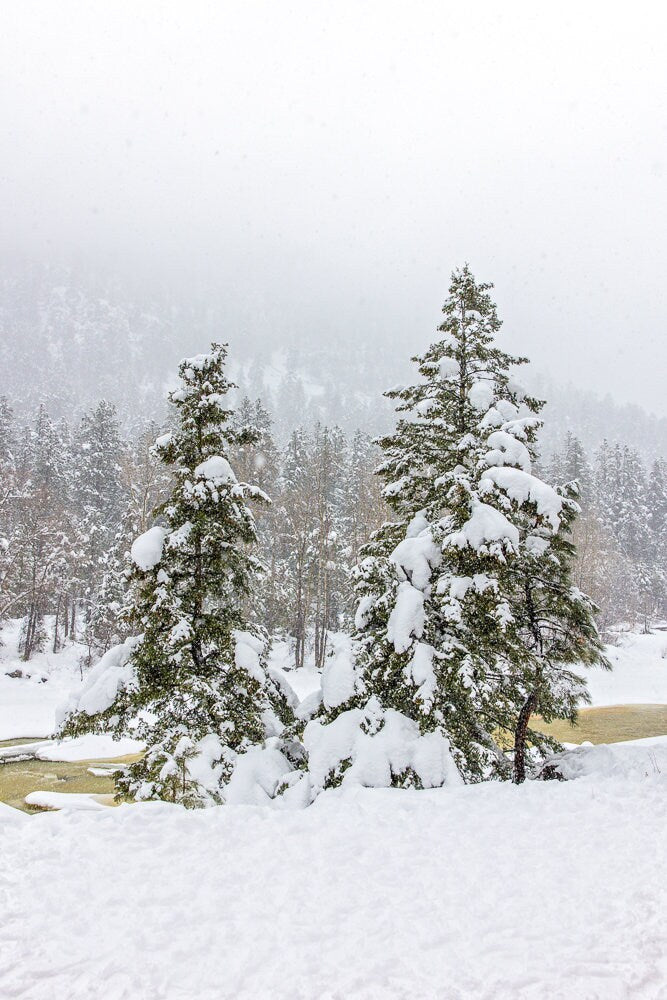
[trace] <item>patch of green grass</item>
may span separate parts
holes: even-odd
[[[667,705],[642,704],[587,708],[580,710],[577,722],[573,727],[569,722],[558,720],[548,724],[536,718],[531,727],[564,742],[580,744],[586,740],[594,744],[611,743],[657,736],[667,735]]]
[[[23,811],[32,812],[43,811],[38,807],[28,806],[25,802],[25,796],[34,791],[45,791],[69,793],[85,793],[112,797],[115,793],[115,784],[111,777],[90,774],[87,768],[119,765],[137,760],[142,755],[129,755],[108,760],[90,760],[69,762],[32,760],[14,761],[0,765],[0,801]],[[112,804],[111,799],[105,800],[105,804]],[[21,742],[17,740],[11,746]]]
[[[0,741],[0,748],[22,745],[48,741],[43,737],[22,737],[24,738],[9,739]]]
[[[0,766],[0,801],[24,811],[38,811],[31,807],[27,806],[24,800],[26,795],[37,790],[54,792],[109,794],[114,794],[114,781],[108,777],[97,777],[88,773],[87,769],[91,763],[86,761],[60,762],[29,760],[8,763]]]

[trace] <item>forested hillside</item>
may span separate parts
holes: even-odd
[[[104,278],[83,269],[34,267],[3,268],[0,278],[0,367],[3,372],[2,390],[21,419],[31,419],[42,402],[54,420],[64,417],[74,423],[102,398],[116,406],[123,429],[135,433],[147,420],[164,421],[166,392],[173,384],[177,362],[213,340],[229,341],[231,352],[230,372],[239,386],[238,398],[260,399],[272,416],[275,439],[283,445],[295,426],[340,425],[349,435],[358,430],[374,436],[392,428],[393,410],[381,393],[410,377],[410,359],[391,334],[345,324],[344,314],[330,317],[327,330],[314,318],[312,336],[304,322],[298,330],[290,328],[271,304],[227,300],[222,289],[185,293],[164,287],[138,289],[126,280]],[[636,450],[646,465],[667,454],[667,419],[589,392],[579,378],[573,358],[573,385],[556,384],[547,372],[528,372],[527,383],[536,395],[547,400],[540,440],[545,457],[560,447],[568,430],[575,434],[589,453],[595,452],[604,440],[621,442]],[[425,342],[429,331],[413,330],[415,342]]]

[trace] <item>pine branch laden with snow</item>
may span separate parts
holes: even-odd
[[[169,396],[178,413],[178,429],[156,441],[155,452],[173,472],[173,488],[168,500],[156,511],[157,523],[135,540],[131,547],[133,600],[129,619],[137,637],[109,651],[91,674],[78,702],[65,718],[62,732],[110,731],[118,736],[130,734],[146,742],[147,753],[118,778],[122,794],[137,799],[166,798],[192,807],[225,801],[226,789],[243,754],[273,740],[265,761],[272,775],[281,759],[285,773],[293,766],[280,749],[294,717],[286,690],[267,672],[265,632],[245,619],[242,607],[262,568],[251,550],[256,540],[255,522],[247,501],[269,502],[259,488],[238,482],[227,457],[232,446],[253,441],[252,432],[235,429],[224,399],[232,385],[224,375],[226,348],[213,344],[210,352],[182,361],[179,371],[182,384]],[[234,800],[239,801],[240,787],[254,800],[247,781],[235,781]],[[254,773],[261,769],[255,755]]]
[[[389,726],[392,733],[440,734],[459,775],[471,782],[494,773],[509,777],[512,765],[497,742],[500,732],[515,734],[527,700],[547,718],[570,717],[585,688],[570,668],[577,663],[603,663],[589,601],[570,584],[571,544],[566,540],[578,508],[570,495],[558,493],[532,473],[541,402],[525,394],[510,373],[527,359],[509,356],[493,344],[500,325],[487,285],[477,284],[467,266],[454,273],[438,341],[416,361],[421,379],[416,385],[389,390],[400,415],[395,433],[380,440],[385,457],[378,471],[385,483],[384,498],[397,517],[373,536],[354,572],[358,602],[353,643],[347,658],[335,657],[323,680],[323,701],[307,731],[314,788],[339,784],[348,773],[372,782],[359,754]],[[375,769],[380,784],[425,784],[403,754],[385,757],[385,766]],[[525,729],[527,742],[550,743]],[[450,772],[444,768],[439,783],[445,783]],[[403,727],[395,725],[396,714],[406,721]]]

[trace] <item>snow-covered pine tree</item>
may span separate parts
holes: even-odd
[[[122,474],[123,443],[121,439],[115,407],[102,399],[96,406],[84,414],[77,432],[73,446],[74,457],[73,490],[81,533],[85,540],[82,570],[84,593],[79,595],[90,601],[101,578],[101,560],[111,545],[123,511],[124,497]]]
[[[109,730],[118,735],[132,733],[147,742],[147,753],[122,776],[118,784],[125,795],[141,799],[164,798],[194,807],[223,801],[239,758],[268,738],[280,736],[292,717],[284,691],[266,669],[266,635],[242,616],[242,601],[261,569],[251,550],[256,538],[254,520],[246,501],[265,499],[257,488],[237,481],[226,456],[249,435],[235,430],[224,398],[233,385],[224,374],[226,346],[212,344],[211,351],[182,361],[179,370],[182,385],[169,395],[178,412],[178,428],[156,441],[156,450],[163,462],[173,468],[174,484],[171,496],[157,512],[157,523],[133,543],[134,605],[130,621],[140,635],[109,651],[93,672],[76,711],[65,721],[64,733]],[[99,695],[111,686],[117,692],[113,700]],[[282,757],[277,766],[290,770]]]
[[[531,473],[540,402],[526,395],[511,379],[510,368],[527,360],[503,353],[492,343],[500,325],[487,285],[477,283],[467,266],[453,274],[440,339],[417,361],[421,382],[387,392],[401,414],[395,433],[379,440],[386,457],[378,471],[386,483],[383,496],[397,518],[380,529],[363,552],[355,574],[358,604],[351,656],[336,655],[323,677],[321,709],[304,732],[315,786],[356,779],[403,785],[444,783],[452,773],[443,761],[453,759],[464,780],[478,780],[494,769],[508,777],[512,769],[494,737],[499,726],[514,729],[519,725],[525,684],[530,685],[538,668],[532,635],[527,635],[515,569],[527,566],[525,550],[535,552],[531,537],[567,530],[563,498]],[[575,607],[582,620],[577,636],[582,660],[595,660],[598,648],[587,602]],[[557,713],[555,692],[548,684],[565,686],[566,671],[552,671],[544,683],[553,699],[541,692],[547,710]],[[564,600],[553,615],[576,613]],[[430,738],[428,754],[419,738]],[[393,756],[376,759],[391,746]],[[564,698],[569,713],[572,699]]]
[[[276,585],[285,595],[285,609],[289,632],[294,640],[295,666],[300,669],[305,663],[307,632],[314,588],[316,549],[316,497],[310,443],[303,429],[299,428],[292,433],[283,454],[279,496],[276,505],[276,524],[279,542],[275,567]]]
[[[593,473],[584,448],[579,438],[569,430],[565,436],[562,452],[553,458],[549,470],[549,480],[556,485],[563,485],[577,482],[578,503],[582,507],[589,507],[592,497]],[[557,468],[557,474],[553,474]]]

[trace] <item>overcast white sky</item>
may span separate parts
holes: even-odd
[[[204,278],[223,295],[256,295],[316,332],[320,313],[342,335],[400,334],[407,353],[425,346],[435,328],[451,268],[467,259],[479,277],[495,281],[506,347],[530,355],[537,368],[665,414],[667,287],[667,68],[667,17],[664,3],[585,3],[305,2],[29,2],[0,2],[0,207],[4,257],[92,261],[104,267],[187,283]]]

